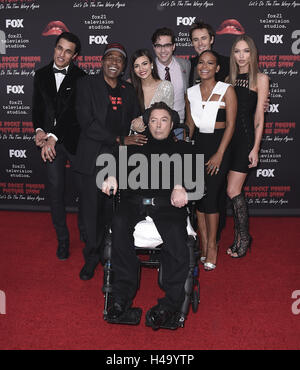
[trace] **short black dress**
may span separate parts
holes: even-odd
[[[235,130],[232,139],[230,148],[231,150],[231,159],[230,170],[248,174],[249,169],[248,166],[250,163],[248,157],[254,145],[254,115],[256,110],[257,100],[257,93],[254,91],[249,89],[249,78],[248,73],[238,75],[235,84],[235,90],[238,102],[238,107]]]
[[[217,174],[211,175],[207,173],[207,167],[205,165],[204,178],[206,193],[197,203],[197,208],[201,213],[210,214],[220,213],[221,205],[223,206],[223,201],[227,174],[229,170],[230,160],[230,154],[228,146],[225,151]],[[210,158],[217,152],[224,135],[225,128],[218,129],[214,128],[213,132],[206,132],[200,131],[199,127],[197,126],[194,131],[195,146],[200,153],[204,154],[204,163],[207,163]],[[193,111],[193,104],[201,104],[202,97],[200,87],[196,85],[188,89],[188,98],[190,102],[191,112]],[[220,107],[221,102],[219,99],[219,104],[215,122],[226,122],[226,109]],[[211,94],[224,95],[229,85],[224,87],[224,83],[220,83],[215,91],[215,88]],[[199,97],[196,93],[199,93],[201,100],[198,101]]]
[[[230,153],[228,147],[224,152],[222,161],[218,173],[211,176],[212,175],[207,174],[207,166],[205,166],[204,178],[206,190],[206,195],[202,199],[197,202],[197,208],[200,212],[208,214],[220,213],[220,198],[223,194],[222,192],[224,188],[226,181],[226,177],[229,169],[230,159]],[[225,131],[225,127],[224,129],[215,129],[213,133],[202,133],[196,130],[195,140],[195,144],[200,150],[200,152],[204,154],[204,164],[217,152]]]

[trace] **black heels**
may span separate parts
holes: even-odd
[[[232,258],[241,258],[245,256],[246,256],[248,250],[251,251],[252,238],[249,234],[248,236],[240,239],[238,245],[236,245],[236,250],[231,255]],[[235,253],[236,255],[233,254]]]
[[[239,258],[244,257],[247,253],[248,249],[251,249],[252,238],[249,234],[248,216],[247,205],[244,197],[242,193],[232,198],[234,221],[234,230],[235,232],[233,245],[227,249],[227,253],[233,258]]]
[[[234,240],[233,244],[229,247],[228,246],[227,253],[228,255],[232,255],[232,254],[236,253],[239,247],[239,240]]]

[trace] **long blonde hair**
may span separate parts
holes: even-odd
[[[249,73],[248,71],[249,77],[249,88],[255,89],[257,82],[257,74],[259,73],[258,62],[258,54],[256,46],[253,40],[250,36],[244,34],[237,37],[233,44],[231,49],[230,60],[230,69],[228,82],[234,86],[237,76],[239,72],[239,68],[235,60],[234,52],[237,44],[240,41],[244,41],[247,43],[250,50],[250,54]]]

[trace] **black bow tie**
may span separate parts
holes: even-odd
[[[65,69],[61,69],[61,70],[54,67],[53,68],[53,72],[56,73],[61,73],[65,75],[67,74],[67,70]]]

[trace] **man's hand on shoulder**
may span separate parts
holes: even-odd
[[[124,137],[124,145],[135,145],[142,146],[147,143],[148,140],[146,136],[141,134],[135,134],[137,135],[132,135]]]

